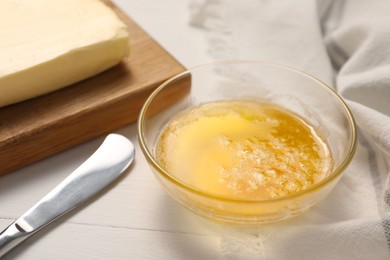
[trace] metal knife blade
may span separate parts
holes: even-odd
[[[134,158],[135,150],[134,145],[126,138],[117,134],[109,134],[102,144],[91,157],[90,157],[56,187],[13,223],[0,233],[0,257],[6,254],[17,245],[44,227],[98,193],[118,178],[130,164]]]

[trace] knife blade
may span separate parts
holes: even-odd
[[[89,199],[101,191],[118,178],[133,161],[135,153],[134,145],[126,138],[117,134],[109,134],[96,152],[51,191],[9,226],[0,233],[0,258],[6,254],[16,246],[44,227]]]

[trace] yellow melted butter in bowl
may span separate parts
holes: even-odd
[[[206,103],[192,108],[181,113],[170,120],[162,131],[156,146],[156,158],[160,165],[173,176],[185,183],[203,192],[226,198],[250,200],[260,200],[281,197],[304,190],[326,178],[331,172],[333,163],[331,154],[327,145],[320,132],[299,116],[285,108],[272,104],[253,101],[234,100]]]

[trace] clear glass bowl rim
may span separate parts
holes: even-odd
[[[207,63],[190,68],[170,78],[159,85],[149,96],[142,107],[139,116],[137,124],[138,140],[140,147],[148,163],[163,177],[173,184],[183,189],[201,196],[216,200],[237,203],[269,203],[292,199],[301,195],[313,192],[320,189],[327,184],[342,174],[352,160],[356,151],[357,145],[357,133],[355,120],[349,108],[341,96],[325,83],[313,76],[296,68],[289,66],[266,61],[244,60],[227,60],[225,61],[216,61]],[[347,149],[348,149],[347,155],[342,161],[337,168],[333,170],[329,176],[320,182],[301,191],[283,196],[266,199],[238,199],[220,196],[200,190],[181,181],[177,178],[171,175],[165,170],[158,163],[147,146],[144,134],[144,129],[143,124],[145,120],[147,111],[154,98],[166,86],[185,75],[202,68],[214,65],[237,64],[259,64],[287,70],[300,74],[300,75],[312,80],[325,89],[339,101],[346,113],[351,130],[350,134],[351,138]]]

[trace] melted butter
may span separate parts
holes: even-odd
[[[295,114],[279,106],[251,101],[224,101],[204,104],[179,114],[170,121],[163,130],[157,144],[156,155],[158,161],[166,171],[188,184],[206,192],[220,196],[241,199],[264,199],[282,196],[301,191],[323,180],[330,173],[332,166],[332,159],[328,147],[317,131],[304,120]]]

